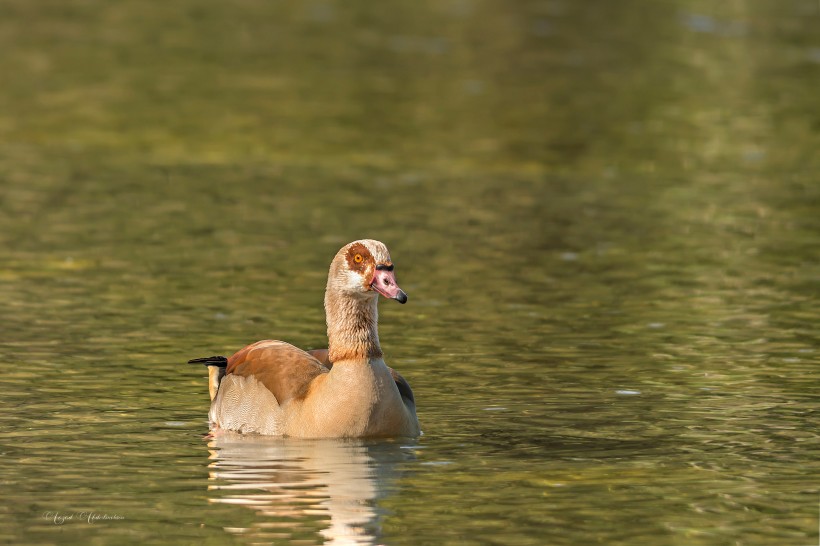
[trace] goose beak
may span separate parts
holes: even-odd
[[[396,281],[395,275],[392,269],[380,268],[377,267],[371,284],[371,288],[380,294],[387,298],[396,300],[402,304],[406,303],[408,298],[405,292],[401,290]]]

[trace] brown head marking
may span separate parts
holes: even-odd
[[[373,263],[373,258],[370,252],[364,244],[360,243],[354,243],[348,250],[345,257],[350,270],[364,273]]]

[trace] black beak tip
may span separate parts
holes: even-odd
[[[407,295],[403,291],[399,291],[399,292],[395,298],[399,303],[404,304],[406,303],[408,299]]]

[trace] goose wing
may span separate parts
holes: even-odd
[[[313,380],[320,375],[328,373],[329,369],[312,355],[288,343],[274,340],[263,340],[245,347],[229,358],[225,375],[235,375],[253,378],[261,383],[273,394],[280,405],[291,399],[305,397]]]

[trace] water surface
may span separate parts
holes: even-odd
[[[9,2],[0,6],[0,204],[0,351],[5,367],[0,379],[0,541],[15,544],[555,544],[806,545],[818,542],[818,384],[820,253],[819,8],[815,2],[583,2],[311,2]],[[206,438],[208,398],[205,370],[183,364],[190,357],[229,353],[257,339],[278,338],[305,348],[325,346],[322,299],[328,263],[340,246],[363,236],[387,242],[409,304],[380,303],[380,333],[387,360],[413,384],[424,436],[392,441],[299,442],[258,438]]]

